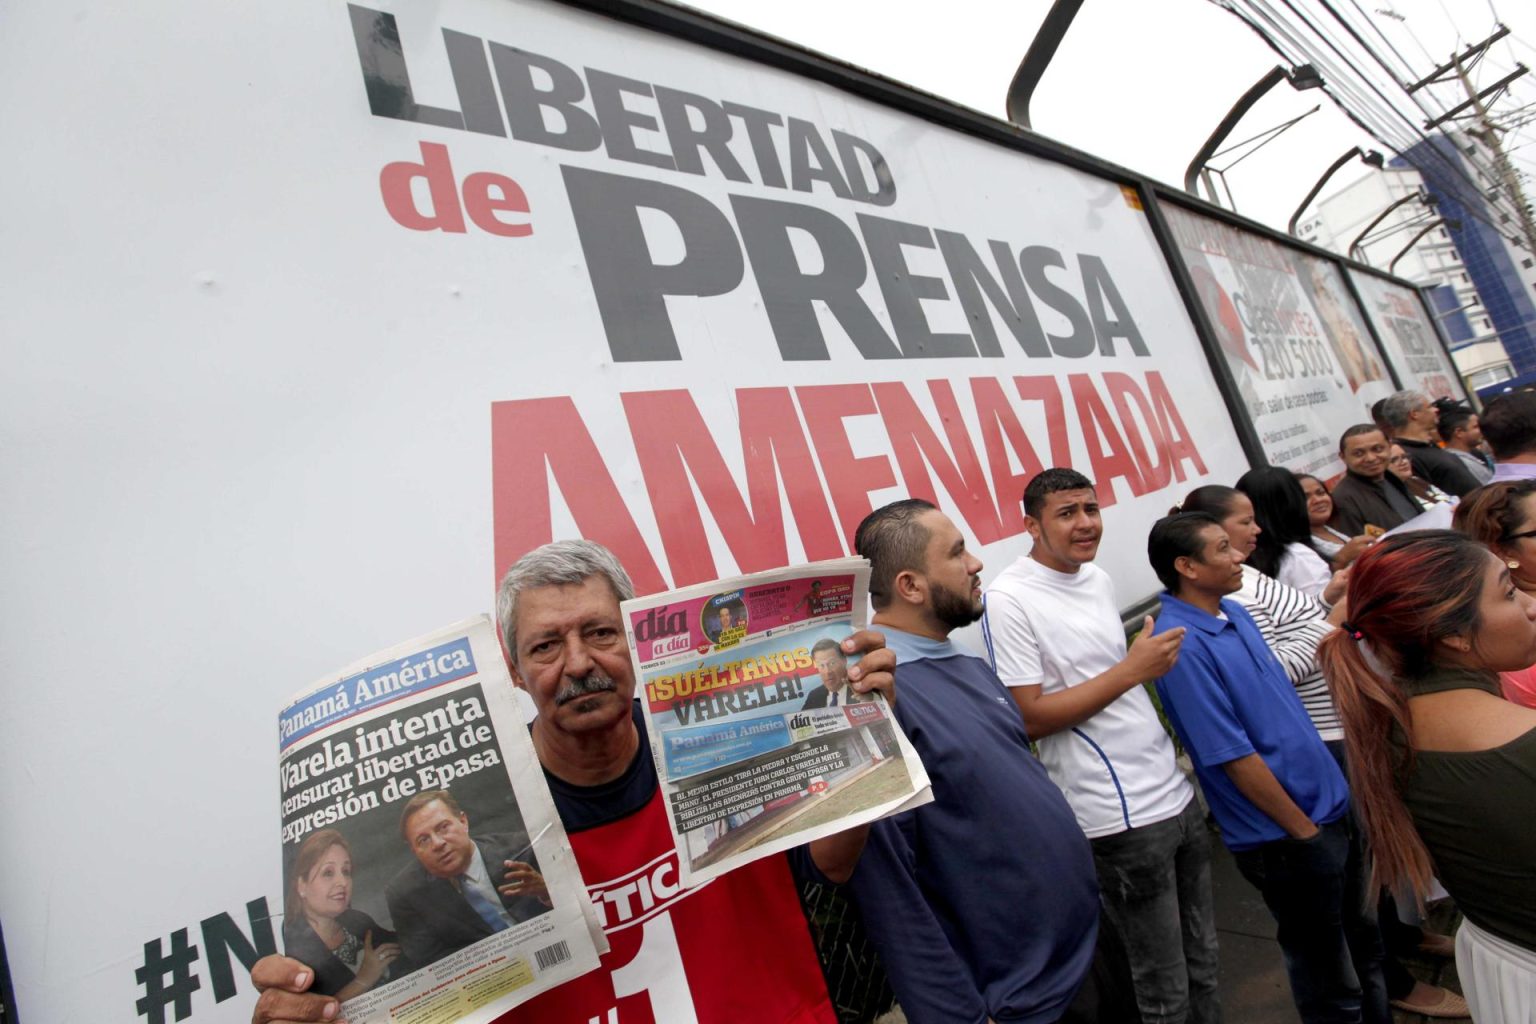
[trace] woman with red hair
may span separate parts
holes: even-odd
[[[1455,942],[1458,971],[1475,1021],[1536,1021],[1536,831],[1530,818],[1536,806],[1536,710],[1513,706],[1501,697],[1497,673],[1536,664],[1536,600],[1513,585],[1507,565],[1474,541],[1450,531],[1421,531],[1386,537],[1355,561],[1348,589],[1349,621],[1321,644],[1318,653],[1344,726],[1352,794],[1373,851],[1375,881],[1392,888],[1410,887],[1421,898],[1436,875],[1466,916]]]
[[[1515,586],[1536,597],[1536,480],[1525,479],[1492,483],[1469,493],[1457,507],[1452,521],[1455,528],[1488,548],[1507,565]],[[1501,684],[1505,698],[1526,707],[1536,708],[1536,665],[1520,671],[1501,673]]]

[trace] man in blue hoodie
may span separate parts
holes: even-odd
[[[949,633],[981,617],[980,564],[953,523],[928,502],[911,498],[878,509],[863,520],[854,538],[857,552],[870,559],[873,618],[898,658],[899,697],[894,714],[929,770],[935,799],[923,807],[875,824],[849,886],[888,969],[900,1004],[911,1023],[1044,1024],[1065,1020],[1127,1019],[1091,1003],[1096,992],[1080,991],[1093,963],[1099,918],[1098,888],[1090,848],[1066,801],[1033,755],[1014,703],[987,661],[964,653],[948,641]]]

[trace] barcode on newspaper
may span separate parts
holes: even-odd
[[[536,951],[534,955],[538,969],[542,971],[569,960],[571,956],[566,941],[561,941],[552,945]]]

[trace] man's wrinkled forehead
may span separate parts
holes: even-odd
[[[600,575],[585,577],[580,583],[560,583],[528,587],[519,594],[515,619],[515,629],[519,643],[526,642],[537,634],[551,634],[560,632],[574,624],[607,621],[622,625],[622,618],[619,600],[606,578]]]

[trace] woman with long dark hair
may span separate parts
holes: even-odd
[[[1313,598],[1322,598],[1332,581],[1332,572],[1327,561],[1313,544],[1305,494],[1295,476],[1285,467],[1270,466],[1251,470],[1238,479],[1236,487],[1250,499],[1261,532],[1248,562],[1261,572]],[[1334,597],[1343,589],[1342,580],[1335,588]]]
[[[1410,886],[1421,899],[1436,875],[1466,916],[1455,942],[1458,970],[1474,1019],[1485,1022],[1536,1020],[1536,831],[1530,820],[1536,801],[1536,711],[1510,704],[1500,696],[1497,674],[1536,663],[1536,600],[1513,584],[1508,566],[1469,538],[1447,531],[1416,531],[1386,538],[1358,559],[1349,582],[1349,623],[1321,645],[1320,657],[1345,726],[1351,792],[1374,853],[1376,881],[1388,887]]]
[[[1333,498],[1324,481],[1310,474],[1295,474],[1307,499],[1307,509],[1312,545],[1318,553],[1330,562],[1330,568],[1336,571],[1347,568],[1374,540],[1368,535],[1351,536],[1330,526],[1334,511]]]

